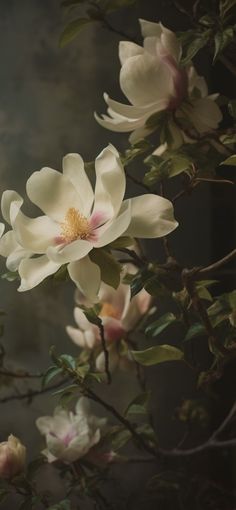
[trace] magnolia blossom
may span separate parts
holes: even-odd
[[[0,443],[0,478],[10,479],[19,474],[24,470],[26,454],[26,450],[25,446],[21,443],[19,439],[12,435],[10,435],[7,441]]]
[[[120,341],[124,338],[127,332],[133,330],[141,318],[147,311],[150,307],[151,301],[151,296],[143,289],[135,296],[131,300],[131,293],[130,286],[125,284],[120,284],[116,290],[102,282],[99,293],[99,297],[101,308],[99,315],[102,320],[104,328],[104,334],[108,349],[109,355],[109,367],[112,372],[117,367],[126,370],[133,369],[133,362],[130,357],[128,349],[124,349]],[[99,371],[103,372],[105,368],[104,352],[101,348],[101,342],[100,331],[98,327],[88,321],[82,309],[77,306],[74,310],[74,317],[78,327],[67,326],[66,331],[74,343],[83,349],[91,350],[95,350],[96,360],[96,366]],[[80,301],[80,297],[77,292],[77,300]]]
[[[101,438],[101,431],[106,423],[106,419],[93,416],[90,412],[88,399],[82,396],[76,404],[75,413],[69,411],[60,407],[56,408],[53,416],[47,416],[41,417],[36,420],[36,424],[41,434],[45,436],[47,447],[42,453],[45,455],[50,463],[58,459],[67,462],[73,462],[85,456],[94,446],[98,444]]]
[[[198,76],[192,65],[185,68],[181,65],[182,48],[174,33],[161,24],[140,20],[141,30],[144,39],[143,47],[132,42],[122,41],[119,46],[119,56],[121,64],[120,79],[120,88],[130,103],[130,106],[113,100],[105,93],[104,98],[108,106],[107,115],[102,115],[102,118],[95,114],[96,120],[104,127],[113,131],[122,132],[132,132],[130,140],[133,144],[156,129],[155,120],[148,122],[151,116],[160,112],[166,111],[170,112],[168,125],[170,137],[169,143],[172,148],[180,146],[184,141],[190,141],[178,124],[183,117],[197,133],[202,134],[217,128],[222,118],[222,114],[215,102],[217,95],[209,96],[206,82],[203,77]],[[168,147],[166,142],[156,153],[160,153]]]
[[[68,271],[71,278],[82,292],[95,302],[101,281],[100,268],[90,259],[89,254],[92,250],[104,247],[121,236],[130,236],[152,238],[164,236],[176,228],[177,223],[173,215],[173,207],[170,201],[153,194],[149,194],[124,200],[126,178],[117,150],[109,144],[95,160],[96,181],[94,191],[86,174],[81,156],[77,154],[69,154],[63,158],[63,174],[47,167],[33,173],[27,181],[26,190],[31,201],[43,211],[44,215],[31,219],[21,212],[23,200],[18,193],[9,190],[4,192],[1,200],[2,215],[12,228],[0,238],[0,254],[7,257],[7,267],[11,270],[18,270],[21,280],[20,291],[30,290],[56,271],[64,264],[68,264]]]

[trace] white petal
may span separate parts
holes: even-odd
[[[94,115],[97,122],[103,127],[112,131],[117,132],[127,132],[132,131],[137,128],[141,126],[143,123],[143,119],[135,120],[124,119],[120,117],[116,117],[112,115],[112,111],[111,113],[110,111],[111,117],[104,115],[103,114],[101,118],[95,111]],[[115,116],[115,111],[114,114]]]
[[[143,48],[140,46],[132,42],[128,41],[121,41],[119,44],[119,58],[122,66],[124,64],[126,60],[133,56],[138,55],[143,53]]]
[[[64,175],[68,177],[77,191],[80,197],[83,204],[83,214],[86,216],[90,214],[93,203],[94,197],[93,189],[85,171],[84,167],[84,163],[82,157],[78,154],[71,153],[73,154],[67,154],[63,159],[63,171]]]
[[[36,425],[40,432],[40,433],[44,435],[48,433],[52,430],[53,426],[53,418],[50,416],[42,416],[44,417],[39,417],[36,421]]]
[[[117,368],[119,361],[119,356],[117,352],[116,346],[111,346],[108,348],[109,358],[109,368],[110,372],[112,372]],[[97,357],[96,360],[96,367],[99,372],[105,372],[105,358],[103,350]]]
[[[2,223],[0,223],[0,238],[1,238],[5,230],[5,225]]]
[[[15,219],[12,222],[12,226],[15,232],[16,238],[20,245],[26,249],[38,254],[43,254],[51,244],[54,244],[56,238],[60,233],[60,226],[48,217],[46,216],[42,216],[35,218],[31,219],[25,215],[18,209],[18,204],[12,203],[11,208],[11,217],[13,212]],[[15,207],[19,211],[14,212]]]
[[[131,223],[124,235],[129,235],[134,237],[147,238],[155,238],[165,236],[174,230],[178,225],[178,224],[174,217],[174,213],[172,204],[168,199],[151,194],[148,194],[137,197],[131,199],[132,204]]]
[[[82,259],[84,257],[92,250],[93,246],[89,241],[79,239],[61,247],[60,245],[55,246],[51,246],[48,248],[46,253],[49,259],[57,263],[63,264],[66,263],[71,262]]]
[[[91,328],[91,324],[86,317],[84,313],[79,307],[75,307],[74,310],[74,317],[78,327],[84,331],[90,328]]]
[[[11,224],[10,210],[12,202],[17,202],[19,209],[23,203],[23,200],[21,196],[16,192],[12,190],[7,190],[3,192],[1,201],[1,205],[2,215],[5,220],[10,224]]]
[[[123,92],[131,103],[136,106],[144,106],[161,101],[166,100],[167,104],[174,92],[173,85],[172,72],[158,56],[154,57],[148,53],[132,57],[123,65],[120,74],[120,85]]]
[[[77,328],[71,327],[73,326],[66,326],[66,331],[69,336],[74,343],[78,346],[84,349],[85,347],[86,349],[86,343],[84,337],[84,333],[83,333]]]
[[[19,274],[21,278],[21,284],[18,290],[23,291],[29,290],[33,288],[43,281],[45,278],[54,273],[60,268],[61,264],[57,264],[48,259],[45,255],[36,258],[26,259],[22,260],[19,266]]]
[[[6,265],[9,270],[13,272],[18,270],[19,265],[23,259],[31,257],[33,255],[32,252],[25,250],[19,246],[19,247],[15,249],[16,250],[9,254],[6,261]]]
[[[137,120],[144,117],[146,118],[155,111],[159,111],[158,110],[160,103],[156,103],[146,106],[139,106],[139,107],[131,105],[127,105],[116,101],[111,99],[107,94],[104,94],[104,98],[107,104],[111,110],[111,114],[115,112],[117,114],[123,119],[127,118],[127,120]],[[145,121],[143,118],[143,122]]]
[[[189,117],[195,127],[199,133],[204,133],[217,128],[222,119],[222,114],[217,104],[209,98],[208,97],[202,98],[193,102],[193,107],[189,106]]]
[[[94,303],[98,301],[98,293],[101,281],[101,273],[99,268],[96,264],[92,262],[88,256],[80,260],[75,262],[71,262],[68,266],[68,271],[71,278],[84,295],[86,296]]]
[[[127,229],[130,223],[131,219],[131,204],[130,200],[126,200],[122,205],[119,215],[113,220],[109,224],[105,224],[101,229],[98,229],[98,241],[93,245],[97,247],[102,247],[112,242],[116,239],[120,237]]]
[[[27,193],[31,201],[37,205],[43,212],[51,218],[62,223],[69,208],[75,208],[83,214],[82,203],[78,193],[70,180],[64,175],[57,171],[50,168],[42,168],[40,171],[34,172],[28,180],[26,185]]]
[[[139,19],[139,22],[141,27],[141,31],[143,38],[148,37],[156,36],[157,37],[161,37],[162,31],[162,27],[161,23],[156,23],[144,20],[145,19]]]
[[[167,52],[178,62],[180,61],[182,54],[182,50],[181,46],[174,33],[162,25],[162,29],[163,31],[161,37],[161,43],[164,47]]]
[[[12,251],[13,252],[19,246],[16,240],[15,234],[12,229],[3,235],[0,240],[0,255],[5,256],[3,257],[8,257]]]
[[[91,407],[89,399],[85,397],[80,397],[77,402],[75,408],[76,415],[81,413],[84,415],[85,415],[89,414]]]
[[[124,169],[116,149],[111,145],[107,146],[95,160],[96,177],[95,196],[94,212],[103,212],[107,214],[108,219],[114,217],[118,212],[121,206],[125,191],[126,182]]]

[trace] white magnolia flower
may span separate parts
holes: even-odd
[[[40,283],[48,276],[54,273],[64,264],[68,264],[68,271],[71,278],[82,292],[92,301],[96,301],[101,281],[100,269],[87,255],[94,249],[100,249],[121,236],[129,236],[149,238],[162,237],[176,228],[177,224],[173,215],[173,207],[170,201],[153,194],[148,194],[123,201],[126,182],[124,170],[117,151],[110,144],[95,160],[96,181],[94,191],[86,174],[81,156],[77,154],[69,154],[63,158],[63,173],[47,167],[33,173],[27,182],[26,188],[28,196],[33,203],[43,210],[44,215],[31,219],[21,212],[23,200],[15,191],[4,191],[1,204],[3,218],[11,225],[12,229],[0,238],[0,254],[7,257],[7,265],[10,270],[18,270],[21,278],[21,284],[18,290],[23,291],[31,289]]]
[[[169,111],[169,119],[168,126],[171,139],[169,143],[172,148],[178,147],[185,141],[190,141],[179,127],[179,121],[183,118],[187,119],[197,133],[202,134],[217,128],[223,116],[215,102],[217,95],[209,96],[206,82],[203,77],[198,76],[192,65],[185,68],[181,65],[182,48],[174,33],[161,24],[140,20],[141,29],[144,40],[143,47],[132,42],[122,41],[119,46],[119,56],[121,64],[120,79],[120,88],[131,104],[127,105],[113,100],[105,93],[104,98],[108,106],[107,115],[102,115],[102,118],[95,114],[96,120],[104,127],[113,131],[122,132],[131,132],[130,141],[134,143],[148,135],[155,130],[155,121],[149,124],[148,120],[153,115],[163,111]],[[166,149],[167,145],[162,145],[157,154]]]
[[[89,403],[88,398],[82,397],[77,401],[75,413],[69,411],[60,407],[56,408],[53,416],[47,416],[41,417],[36,420],[36,424],[41,434],[45,436],[47,447],[42,453],[46,456],[49,462],[53,462],[58,459],[67,462],[73,462],[85,456],[94,446],[98,444],[101,438],[101,429],[106,425],[106,419],[102,418],[98,418],[90,414]]]
[[[26,448],[16,436],[10,435],[8,438],[8,440],[0,443],[0,478],[10,479],[19,474],[23,471],[25,467],[26,457]]]
[[[127,371],[134,366],[128,350],[124,350],[120,342],[125,336],[128,331],[132,331],[150,307],[151,301],[151,296],[143,289],[135,296],[131,300],[131,293],[130,286],[126,284],[120,284],[116,290],[102,282],[99,293],[99,297],[101,308],[99,315],[102,320],[104,328],[104,335],[106,340],[109,353],[109,367],[112,372],[117,367]],[[99,371],[103,372],[105,367],[104,353],[101,348],[101,341],[99,327],[89,322],[82,309],[77,306],[74,310],[74,317],[78,327],[67,326],[66,331],[74,343],[83,349],[91,350],[96,349],[96,366]],[[79,302],[81,297],[77,294]]]

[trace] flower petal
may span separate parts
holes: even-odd
[[[19,266],[19,274],[21,278],[21,284],[17,291],[26,291],[32,289],[40,283],[46,278],[50,275],[53,274],[60,268],[61,264],[57,264],[54,262],[48,259],[46,255],[35,258],[27,259],[22,260]]]
[[[95,197],[95,201],[93,213],[96,212],[103,212],[107,213],[108,220],[109,219],[116,216],[121,206],[125,191],[126,182],[124,169],[116,149],[112,145],[108,145],[96,159],[95,164],[96,176]]]
[[[66,326],[66,331],[70,338],[75,344],[83,349],[87,347],[86,344],[84,336],[84,332],[83,334],[78,328],[75,328],[71,326]]]
[[[174,217],[174,213],[172,203],[168,200],[162,197],[157,196],[153,194],[147,194],[130,199],[132,204],[131,221],[125,235],[129,235],[134,237],[147,238],[155,238],[164,236],[173,231],[178,225],[178,224]]]
[[[71,262],[68,266],[68,271],[71,278],[75,283],[82,293],[86,296],[94,303],[98,301],[98,293],[101,281],[101,273],[99,268],[96,264],[92,262],[88,256],[76,262]]]
[[[110,372],[114,372],[114,371],[117,367],[119,363],[119,356],[116,347],[116,346],[112,345],[108,347],[109,359],[109,368]],[[103,350],[97,357],[96,360],[96,367],[99,372],[105,372],[105,358]]]
[[[92,326],[91,324],[86,317],[82,309],[78,307],[75,307],[74,310],[74,318],[79,328],[84,331],[91,328]]]
[[[119,44],[119,58],[122,66],[124,64],[126,60],[133,56],[138,55],[143,53],[143,48],[135,43],[128,41],[121,41]]]
[[[79,195],[71,181],[66,176],[55,170],[46,167],[38,171],[33,173],[28,180],[26,185],[27,193],[31,201],[35,204],[47,215],[54,220],[59,222],[63,221],[69,208],[74,208],[83,213],[83,205]]]
[[[161,23],[158,23],[147,21],[143,19],[139,19],[139,22],[141,27],[141,31],[143,38],[148,37],[156,36],[156,37],[160,38],[162,33],[162,27]]]
[[[67,244],[62,246],[58,245],[54,246],[50,246],[47,250],[46,253],[49,259],[57,263],[63,264],[66,263],[71,262],[82,259],[84,257],[92,250],[93,246],[89,241],[79,239]]]
[[[3,192],[1,202],[2,217],[11,225],[11,221],[10,212],[12,202],[17,202],[19,209],[23,203],[23,198],[16,192],[12,190],[7,190]]]
[[[120,237],[125,232],[129,225],[131,220],[131,200],[126,200],[122,205],[119,215],[115,219],[101,227],[97,229],[98,237],[98,241],[94,242],[94,246],[98,248],[106,245],[112,242],[116,239]]]
[[[84,167],[84,163],[82,157],[78,154],[72,153],[66,155],[63,159],[63,174],[70,180],[77,191],[83,204],[83,214],[86,216],[90,214],[94,199],[94,193],[90,182],[85,171]]]
[[[11,206],[11,217],[14,213],[14,220],[12,220],[12,226],[15,233],[16,239],[22,247],[37,254],[43,254],[51,244],[54,244],[54,240],[60,233],[60,226],[48,217],[46,216],[41,216],[33,219],[28,217],[21,212],[18,207],[17,203],[13,202]],[[16,209],[16,212],[13,211]]]

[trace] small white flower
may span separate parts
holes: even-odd
[[[160,154],[168,147],[175,148],[188,140],[185,134],[179,127],[179,122],[175,123],[175,118],[179,120],[183,118],[187,119],[199,135],[216,129],[222,118],[221,112],[215,102],[216,96],[208,96],[208,91],[206,83],[203,77],[198,76],[192,65],[185,68],[181,65],[182,48],[174,33],[169,30],[160,23],[156,23],[140,20],[141,29],[144,40],[143,47],[132,42],[122,41],[119,46],[119,56],[121,64],[120,79],[120,88],[130,103],[130,106],[113,100],[105,93],[104,98],[108,106],[107,115],[102,115],[102,118],[95,114],[96,120],[104,127],[113,131],[122,132],[131,132],[130,141],[134,143],[150,134],[155,128],[155,123],[149,124],[148,119],[154,114],[164,111],[170,112],[168,125],[171,141],[164,143],[157,150],[156,154]]]
[[[99,297],[101,308],[99,315],[102,320],[104,328],[104,335],[107,342],[107,346],[109,354],[109,367],[112,372],[117,367],[127,371],[134,365],[128,352],[122,353],[120,342],[125,336],[128,331],[132,331],[150,307],[151,301],[151,296],[143,289],[135,296],[131,300],[131,293],[130,286],[126,284],[120,284],[116,290],[102,282],[99,293]],[[105,369],[104,353],[101,349],[101,341],[99,327],[89,322],[82,309],[77,306],[74,310],[74,317],[78,327],[67,326],[66,331],[74,343],[83,349],[91,350],[96,348],[96,366],[99,371],[103,372]],[[77,292],[77,300],[81,302],[79,294]]]
[[[82,397],[78,400],[74,413],[60,407],[56,408],[53,416],[47,416],[41,417],[36,420],[36,424],[41,434],[45,436],[47,447],[42,453],[46,456],[49,462],[53,462],[58,459],[67,462],[73,462],[83,457],[89,452],[91,448],[98,444],[101,438],[101,429],[106,425],[106,419],[101,419],[90,414],[89,403],[88,398]]]
[[[28,180],[26,187],[28,196],[33,203],[43,210],[44,215],[32,219],[23,214],[21,210],[23,199],[13,191],[4,191],[1,204],[3,217],[13,228],[0,238],[0,254],[7,257],[7,265],[10,270],[18,270],[21,278],[21,284],[18,290],[23,291],[31,289],[40,283],[48,276],[54,273],[64,264],[68,264],[69,275],[79,288],[91,301],[96,302],[101,280],[100,268],[88,257],[91,250],[102,248],[121,236],[131,236],[153,238],[166,235],[176,228],[177,224],[173,215],[173,207],[170,201],[158,196],[150,194],[124,200],[126,178],[117,150],[109,144],[95,160],[96,181],[94,191],[86,174],[81,156],[77,154],[69,154],[63,158],[63,174],[48,167],[34,172]]]

